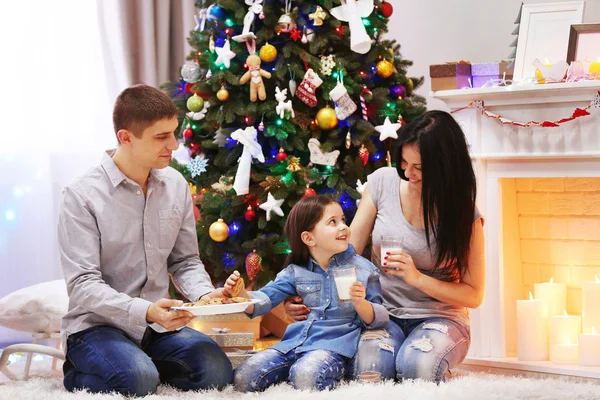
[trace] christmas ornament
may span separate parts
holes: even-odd
[[[313,189],[308,185],[306,185],[306,189],[305,189],[302,197],[313,197],[317,195],[316,191]]]
[[[304,77],[297,90],[297,97],[302,101],[311,107],[317,106],[316,90],[323,82],[319,76],[310,68],[309,68],[305,74]]]
[[[383,125],[375,126],[375,130],[380,133],[380,141],[384,142],[383,141],[388,138],[397,139],[398,137],[396,131],[400,128],[401,124],[397,123],[391,123],[389,117],[386,117]]]
[[[362,54],[366,54],[371,49],[371,38],[367,33],[362,21],[362,18],[368,17],[372,12],[374,5],[372,0],[342,0],[342,5],[331,9],[330,11],[331,15],[340,21],[345,21],[349,24],[351,43],[350,47],[352,51]]]
[[[222,219],[218,219],[218,221],[212,223],[209,229],[209,235],[214,241],[219,242],[223,242],[228,238],[229,234],[229,228],[227,224]]]
[[[358,151],[358,154],[362,161],[364,167],[365,166],[366,166],[369,157],[369,153],[368,149],[363,145],[365,144],[361,144],[361,146]]]
[[[291,97],[294,97],[296,92],[297,86],[297,84],[295,78],[295,72],[291,70],[290,64],[288,64],[288,68],[290,75],[290,80],[288,86],[290,90]]]
[[[184,143],[179,143],[178,149],[173,152],[172,156],[179,164],[186,165],[191,161],[190,152],[190,148],[186,147]]]
[[[195,94],[188,98],[188,99],[186,104],[188,109],[192,112],[199,112],[203,109],[204,105],[204,99],[196,94]]]
[[[218,90],[216,95],[219,101],[226,101],[229,97],[229,93],[227,89],[223,86],[220,87],[222,88]]]
[[[210,13],[215,9],[216,4],[212,4],[207,8],[203,7],[198,11],[198,15],[195,18],[196,24],[194,28],[195,31],[204,31],[205,27],[206,20],[215,20],[215,15]]]
[[[361,179],[357,179],[356,185],[356,189],[358,193],[362,196],[367,185],[367,181],[363,184],[360,180]],[[357,199],[356,202],[357,208],[360,203],[360,199]]]
[[[225,147],[225,146],[227,143],[228,136],[224,135],[222,132],[221,128],[219,128],[216,132],[214,139],[212,143],[217,145],[220,147]]]
[[[264,181],[260,182],[259,184],[264,190],[266,192],[277,190],[283,186],[283,183],[280,176],[275,177],[273,176],[267,176]]]
[[[320,129],[325,130],[330,130],[336,127],[338,123],[338,118],[337,120],[336,112],[328,106],[319,110],[316,116],[316,121]]]
[[[258,126],[258,130],[259,132],[263,132],[264,130],[264,113],[261,119],[261,121]]]
[[[191,111],[187,113],[186,114],[187,117],[192,120],[201,120],[205,118],[207,111],[210,106],[210,102],[206,101],[205,100],[201,110],[198,112]],[[202,98],[201,95],[200,98]]]
[[[270,222],[271,216],[271,211],[282,217],[284,216],[284,212],[282,211],[281,206],[285,199],[276,200],[271,193],[268,193],[268,197],[265,203],[260,204],[259,208],[260,208],[266,211],[266,220]]]
[[[314,164],[334,166],[340,153],[339,149],[331,152],[327,153],[323,153],[322,151],[320,142],[316,138],[311,138],[308,142],[307,146],[310,151],[310,161]]]
[[[412,92],[414,88],[414,82],[409,78],[406,87],[407,89],[407,93],[410,95]]]
[[[245,42],[249,53],[252,54],[255,52],[255,43],[256,35],[250,31],[252,25],[257,14],[261,14],[263,10],[262,0],[245,0],[245,3],[249,6],[249,10],[245,15],[243,21],[243,26],[242,33],[238,35],[232,37],[233,40],[240,43]]]
[[[193,178],[207,171],[208,161],[203,155],[201,156],[196,156],[187,164],[186,168],[191,174],[192,178]]]
[[[256,213],[252,207],[250,206],[249,205],[244,215],[245,219],[248,221],[254,221],[256,218]]]
[[[354,113],[357,109],[357,106],[348,94],[348,92],[344,85],[342,81],[338,81],[337,85],[331,90],[329,94],[331,99],[336,103],[336,109],[337,119],[344,120]]]
[[[300,159],[297,157],[292,156],[292,157],[289,158],[289,164],[287,168],[288,171],[295,172],[299,171],[303,168],[300,165]]]
[[[386,60],[382,60],[377,63],[376,68],[376,72],[378,76],[385,79],[391,76],[393,72],[394,67],[392,63]]]
[[[245,261],[246,271],[250,280],[254,280],[260,271],[263,270],[262,263],[262,259],[255,249],[254,251],[247,256]]]
[[[280,148],[275,158],[277,162],[285,161],[287,159],[287,155],[285,152],[283,148]]]
[[[194,83],[200,80],[201,75],[201,71],[199,66],[196,62],[192,61],[188,61],[181,67],[181,75],[183,80],[189,83]]]
[[[350,149],[351,143],[351,137],[350,130],[348,130],[345,141],[345,145],[346,149]]]
[[[230,68],[230,61],[237,55],[231,51],[230,43],[227,38],[224,43],[223,47],[216,47],[215,50],[218,56],[215,62],[216,65],[222,65],[226,68]]]
[[[183,137],[187,140],[191,139],[193,135],[193,130],[188,126],[183,132]]]
[[[391,3],[386,1],[382,1],[380,5],[379,3],[378,10],[378,14],[386,18],[388,18],[392,15],[393,11],[393,7]]]
[[[365,86],[361,92],[360,93],[360,98],[361,108],[363,119],[363,120],[368,121],[368,110],[366,105],[365,96],[366,95],[372,96],[372,92]]]
[[[213,37],[212,33],[209,39],[209,51],[212,53],[216,52],[215,51],[215,46],[214,35]],[[210,73],[210,69],[207,74],[207,79],[211,77],[209,75],[208,73]]]
[[[302,43],[304,44],[308,43],[308,38],[306,34],[306,30],[304,30],[303,33],[301,40]]]
[[[211,188],[218,192],[222,194],[224,194],[228,191],[234,187],[231,183],[233,179],[229,177],[221,176],[219,179],[219,181],[212,184]]]
[[[287,89],[280,90],[279,87],[276,87],[276,92],[275,97],[278,103],[276,107],[276,112],[282,120],[284,118],[289,118],[289,114],[293,119],[295,116],[294,111],[292,107],[292,101],[290,100],[286,101]]]
[[[250,80],[250,100],[254,103],[257,99],[257,95],[260,100],[266,100],[266,92],[263,80],[263,77],[267,79],[271,78],[271,73],[268,72],[260,68],[261,62],[260,57],[254,54],[252,54],[247,57],[246,62],[249,70],[239,79],[240,84],[244,84]]]
[[[267,42],[264,46],[262,46],[259,52],[259,55],[262,61],[267,62],[271,62],[276,59],[277,55],[277,49],[272,45]]]
[[[291,9],[291,0],[285,0],[285,14],[281,15],[275,28],[276,33],[279,34],[285,32],[289,32],[296,28],[296,25],[292,18],[290,13]]]
[[[301,38],[301,31],[297,29],[293,29],[290,33],[290,38],[294,40],[295,42],[299,39]]]
[[[257,159],[259,162],[264,163],[265,159],[260,145],[257,141],[257,132],[256,128],[250,126],[245,128],[245,130],[239,129],[235,131],[231,134],[231,138],[237,141],[244,146],[242,154],[238,161],[238,166],[233,187],[238,195],[241,195],[249,193],[249,187],[251,164],[253,158]]]
[[[335,55],[331,54],[327,56],[322,55],[321,58],[321,73],[322,73],[327,76],[331,75],[332,71],[336,64],[334,60],[334,56]]]
[[[390,91],[390,94],[392,97],[401,98],[405,97],[407,93],[407,90],[405,86],[403,85],[396,85],[392,87]]]
[[[321,6],[317,6],[317,7],[314,13],[309,14],[309,19],[313,20],[313,25],[315,26],[319,26],[323,25],[323,20],[327,18],[327,13],[323,10]]]

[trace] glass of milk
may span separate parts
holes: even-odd
[[[398,251],[402,251],[403,237],[394,235],[381,235],[380,258],[380,265],[383,266],[387,252],[394,250]]]
[[[338,293],[338,296],[341,301],[347,301],[351,300],[350,289],[353,284],[356,280],[356,270],[355,266],[343,266],[345,267],[334,268],[333,273]]]

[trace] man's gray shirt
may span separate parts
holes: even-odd
[[[146,313],[152,302],[168,296],[169,274],[173,279],[175,286],[192,302],[215,289],[200,259],[191,194],[185,178],[171,166],[161,170],[151,170],[146,197],[141,187],[121,172],[108,153],[103,156],[102,163],[65,188],[58,224],[58,238],[61,261],[69,296],[69,309],[62,322],[63,343],[66,350],[66,338],[71,334],[99,325],[110,325],[125,331],[139,346],[147,326]]]

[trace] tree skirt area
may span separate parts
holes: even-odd
[[[418,380],[401,383],[362,384],[357,382],[344,383],[334,391],[326,392],[315,392],[297,391],[287,384],[281,384],[273,387],[262,393],[237,393],[230,387],[223,391],[184,392],[165,386],[159,386],[157,393],[143,398],[154,400],[190,400],[194,399],[245,400],[255,399],[268,400],[303,400],[310,396],[311,400],[369,399],[427,400],[432,399],[465,400],[496,399],[500,400],[517,399],[533,399],[537,400],[560,399],[600,400],[600,384],[556,379],[532,379],[490,374],[457,371],[449,381],[439,385]],[[51,370],[51,360],[39,358],[32,363],[31,379],[27,381],[10,381],[0,373],[0,399],[21,400],[39,399],[48,400],[74,400],[123,399],[126,397],[115,394],[91,394],[86,392],[70,393],[65,390],[62,384],[62,372]],[[22,372],[22,359],[11,364],[11,370],[19,374]]]

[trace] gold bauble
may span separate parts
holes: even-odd
[[[228,99],[229,95],[229,93],[227,89],[223,86],[219,89],[216,95],[219,101],[225,101]]]
[[[394,68],[392,63],[386,60],[382,60],[377,63],[376,68],[377,75],[382,78],[387,78],[391,76],[393,72],[393,68]]]
[[[277,56],[277,49],[272,45],[267,42],[264,46],[262,46],[259,52],[259,55],[262,61],[266,62],[270,62],[274,60]]]
[[[325,130],[330,130],[336,127],[338,123],[337,114],[336,116],[335,110],[328,106],[319,110],[316,116],[316,122],[320,129]]]
[[[212,239],[217,242],[221,242],[225,241],[228,237],[229,233],[229,227],[222,219],[218,219],[216,222],[212,223],[209,229],[209,234]]]

